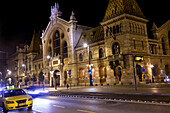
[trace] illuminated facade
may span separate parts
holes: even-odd
[[[134,84],[133,61],[132,57],[134,54],[134,64],[136,80],[137,83],[148,82],[154,82],[163,80],[165,74],[169,76],[170,62],[170,51],[169,53],[170,44],[169,21],[159,28],[157,28],[154,24],[152,30],[153,31],[154,39],[149,39],[147,32],[147,23],[148,21],[145,17],[143,13],[135,0],[110,0],[103,20],[100,23],[101,25],[95,28],[86,27],[77,24],[77,21],[73,12],[70,17],[70,21],[67,21],[60,18],[61,14],[62,14],[59,10],[59,5],[55,3],[55,6],[51,8],[51,12],[50,21],[46,29],[42,34],[43,54],[43,62],[46,70],[45,73],[49,73],[51,69],[53,73],[48,75],[50,82],[54,75],[56,70],[59,72],[57,79],[57,84],[63,86],[70,83],[70,81],[72,85],[89,85],[90,83],[89,75],[88,71],[89,57],[90,55],[90,60],[92,73],[93,85],[101,85],[126,84]],[[87,43],[89,47],[89,52],[82,44]],[[51,57],[51,61],[46,58],[49,54]],[[71,69],[71,77],[67,72]]]
[[[50,20],[46,29],[42,31],[41,42],[42,40],[42,46],[34,48],[41,48],[42,54],[38,54],[38,51],[35,52],[30,50],[31,53],[27,53],[27,58],[30,59],[30,63],[31,71],[27,71],[31,75],[38,73],[42,70],[45,77],[46,83],[51,85],[57,84],[61,86],[65,86],[66,84],[79,85],[90,85],[89,70],[89,57],[90,59],[90,64],[92,73],[93,85],[103,85],[126,84],[134,84],[134,73],[136,78],[136,83],[159,82],[165,79],[165,75],[170,75],[170,20],[159,28],[154,24],[152,28],[153,38],[148,37],[147,28],[147,24],[148,20],[146,18],[135,0],[110,0],[104,17],[99,26],[93,28],[85,26],[79,25],[77,23],[74,12],[71,13],[70,19],[71,20],[67,21],[61,18],[62,13],[59,9],[58,3],[51,7],[51,13]],[[85,42],[89,48],[83,46]],[[37,71],[37,67],[39,67],[39,71]],[[32,48],[31,44],[29,48]],[[133,69],[135,70],[133,73]]]

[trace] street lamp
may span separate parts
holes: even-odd
[[[50,79],[51,83],[50,85],[52,86],[50,87],[54,87],[53,82],[53,73],[52,69],[53,71],[52,66],[52,58],[49,54],[47,57],[47,59],[51,62],[51,66],[50,77],[51,81]]]
[[[90,81],[90,86],[93,86],[92,71],[91,70],[92,70],[92,66],[90,62],[91,58],[90,59],[90,54],[89,45],[86,43],[84,43],[84,47],[88,49],[88,57],[89,63],[88,68],[89,70],[88,70]]]
[[[26,65],[24,64],[22,64],[23,69],[24,67],[25,77],[27,72],[26,71]]]
[[[11,81],[12,81],[11,77],[12,71],[8,69],[7,69],[9,80],[8,78],[9,82],[9,85],[11,85]]]

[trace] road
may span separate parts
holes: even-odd
[[[170,109],[170,105],[163,105],[145,104],[137,103],[119,102],[112,101],[93,99],[86,99],[78,98],[64,97],[48,96],[44,96],[42,97],[38,97],[33,99],[34,103],[33,108],[32,110],[27,110],[27,108],[19,110],[9,111],[9,113],[169,113]],[[1,107],[1,111],[2,113],[2,109]]]

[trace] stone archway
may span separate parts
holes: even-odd
[[[106,83],[107,74],[106,73],[106,68],[103,66],[102,65],[99,69],[100,81],[101,86],[102,85]]]
[[[119,65],[115,67],[115,74],[117,83],[121,82],[122,76],[122,67]]]

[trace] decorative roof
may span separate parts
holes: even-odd
[[[40,53],[40,45],[42,45],[42,43],[40,37],[40,31],[39,33],[35,33],[35,30],[34,32],[31,43],[29,48],[29,52],[36,52]]]
[[[81,47],[85,44],[84,43],[90,44],[100,41],[104,40],[104,30],[102,26],[97,26],[99,27],[93,28],[82,33],[82,34],[76,46],[76,48]]]
[[[105,14],[103,21],[105,21],[120,15],[125,13],[128,14],[134,15],[140,17],[145,18],[145,17],[139,6],[136,1],[137,0],[110,0]]]

